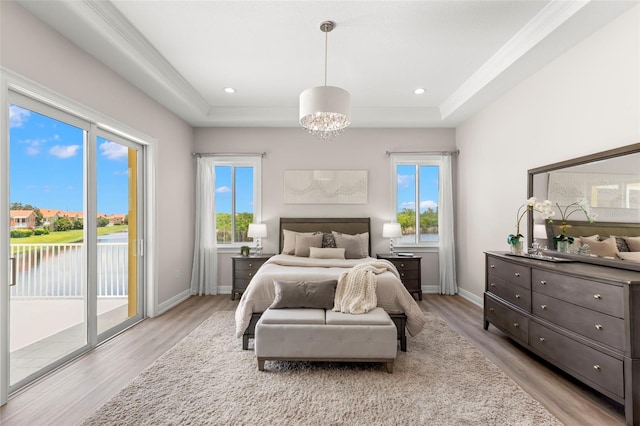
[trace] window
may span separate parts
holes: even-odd
[[[218,244],[230,244],[251,242],[253,240],[247,237],[249,223],[258,223],[260,219],[260,172],[261,156],[248,156],[246,157],[220,157],[215,159],[215,203],[216,225],[216,239]]]
[[[416,245],[423,246],[435,246],[439,241],[439,212],[438,208],[440,197],[440,178],[441,162],[440,158],[428,155],[418,156],[414,155],[410,156],[392,155],[392,176],[395,183],[392,187],[395,219],[401,225],[402,237],[395,241],[398,246]]]

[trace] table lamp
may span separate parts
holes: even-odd
[[[256,243],[256,255],[260,256],[262,253],[261,238],[267,237],[267,229],[266,224],[249,224],[248,233],[247,231],[247,236],[255,239]]]
[[[390,239],[390,255],[394,255],[394,251],[393,244],[394,238],[401,237],[402,233],[401,227],[399,223],[392,222],[388,223],[384,223],[383,228],[382,237]]]

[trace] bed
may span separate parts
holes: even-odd
[[[370,218],[280,218],[280,235],[279,254],[272,257],[259,269],[250,282],[240,301],[235,313],[236,325],[236,335],[243,338],[243,349],[248,349],[248,340],[254,336],[255,325],[263,312],[270,306],[275,297],[274,280],[320,281],[324,280],[337,279],[341,273],[360,263],[374,261],[371,255],[370,228]],[[420,332],[425,322],[424,313],[413,297],[408,292],[400,280],[391,271],[377,275],[376,295],[378,302],[378,306],[383,308],[391,317],[396,325],[401,346],[401,350],[406,351],[406,340],[405,329],[412,336]],[[290,252],[285,234],[296,233],[322,233],[324,243],[331,239],[332,231],[351,237],[357,235],[362,238],[367,234],[366,243],[363,248],[365,257],[359,258],[335,259],[316,258],[291,254],[281,254]]]

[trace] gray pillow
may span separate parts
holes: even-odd
[[[299,308],[332,309],[334,305],[335,292],[337,284],[337,280],[329,280],[325,281],[274,281],[275,291],[275,299],[269,309]]]
[[[368,256],[368,233],[356,234],[357,235],[344,234],[334,231],[332,232],[335,239],[337,248],[345,248],[345,258],[350,259],[356,259],[363,258]]]
[[[293,255],[301,257],[309,257],[310,253],[310,247],[321,247],[323,235],[321,233],[309,235],[298,233],[297,232],[295,242],[295,251]]]

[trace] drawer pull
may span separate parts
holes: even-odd
[[[544,311],[545,310],[547,309],[547,305],[543,305],[545,304],[541,305],[541,307]]]
[[[400,273],[400,276],[403,277],[406,275],[404,273]]]
[[[254,274],[251,272],[250,271],[248,275],[251,276]]]
[[[544,337],[541,337],[539,338],[540,342],[544,343],[546,340]]]
[[[520,299],[521,297],[521,295],[519,294],[517,294],[515,295],[516,299]]]
[[[400,267],[404,268],[405,267],[404,263],[400,263]]]
[[[598,299],[598,300],[602,299],[602,296],[599,294],[595,294],[594,297],[594,299]]]
[[[489,310],[490,312],[494,312],[494,308],[490,307]]]
[[[595,327],[597,330],[603,330],[603,326],[599,324],[596,324]]]
[[[254,265],[251,263],[249,263],[248,266],[251,267]]]
[[[520,277],[520,273],[515,272],[517,273],[513,274],[517,277]]]
[[[490,283],[490,287],[495,287],[496,286],[495,283]]]
[[[514,322],[513,325],[516,329],[517,328],[521,325],[517,322]]]
[[[593,366],[594,370],[599,371],[601,371],[601,369],[600,365],[597,365],[597,364]]]
[[[491,264],[493,265],[490,265],[490,267],[491,269],[495,269],[495,265]]]
[[[540,280],[540,284],[542,285],[546,285],[548,283],[544,280]]]

